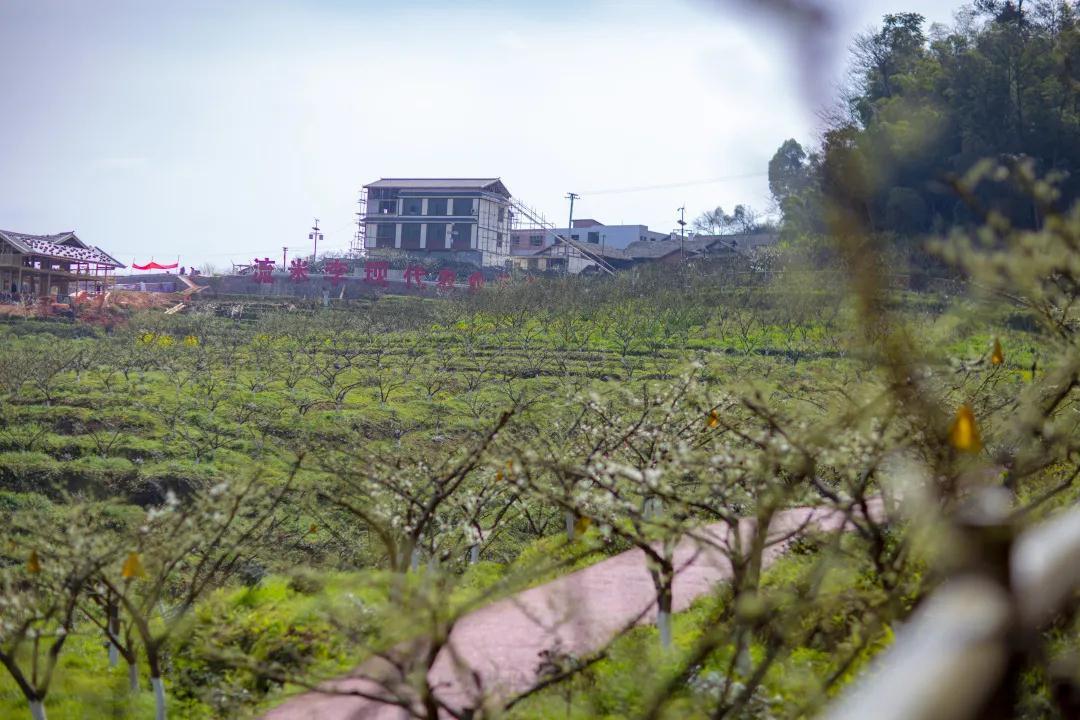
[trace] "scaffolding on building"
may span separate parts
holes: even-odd
[[[349,252],[349,256],[353,258],[359,258],[366,255],[366,226],[364,220],[367,214],[367,188],[361,189],[358,201],[357,222],[357,228],[350,244]]]

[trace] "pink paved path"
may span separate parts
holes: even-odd
[[[458,663],[443,649],[428,676],[439,698],[455,708],[475,706],[476,684],[469,676],[475,673],[486,692],[507,698],[534,685],[541,651],[555,648],[580,657],[599,649],[637,618],[643,623],[656,622],[655,593],[643,552],[631,550],[468,614],[456,623],[449,639]],[[674,611],[686,609],[695,599],[709,592],[718,582],[731,578],[731,564],[718,546],[728,534],[723,525],[713,525],[704,531],[714,542],[702,543],[687,537],[675,552]],[[264,720],[399,720],[407,716],[401,708],[353,696],[311,692],[293,698],[264,716]],[[788,537],[810,524],[821,530],[838,530],[844,522],[840,512],[799,508],[777,513],[770,529],[771,544],[765,552],[765,563],[770,563],[786,548]],[[334,689],[385,695],[373,681],[361,676],[371,673],[371,663],[360,667],[352,677],[332,682]],[[754,522],[745,519],[740,529],[748,539]],[[872,513],[877,516],[881,507],[875,506]]]

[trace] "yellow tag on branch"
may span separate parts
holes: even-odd
[[[27,571],[31,574],[39,574],[42,570],[42,568],[39,556],[36,550],[32,550],[27,561]]]
[[[579,517],[576,521],[574,525],[575,534],[578,535],[584,534],[590,527],[592,523],[591,519],[587,517]]]
[[[127,557],[122,567],[121,575],[123,579],[128,580],[145,577],[146,573],[139,554],[135,552],[131,552]]]
[[[711,410],[708,416],[707,423],[708,428],[713,429],[719,426],[720,421],[718,413],[714,410]]]
[[[969,405],[965,404],[959,407],[955,418],[949,433],[950,444],[958,451],[975,453],[982,449],[982,441],[975,420],[974,413]]]
[[[1004,360],[1003,350],[999,340],[995,337],[992,353],[990,359],[991,364],[995,366],[999,366],[1003,364]]]

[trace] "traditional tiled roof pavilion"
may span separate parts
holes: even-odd
[[[0,295],[15,295],[21,299],[40,297],[63,297],[79,290],[95,293],[102,292],[114,282],[114,271],[126,267],[100,248],[87,245],[71,231],[52,235],[36,235],[0,230]]]

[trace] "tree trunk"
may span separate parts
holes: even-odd
[[[666,587],[659,589],[657,598],[658,608],[657,623],[660,639],[662,649],[666,651],[671,649],[672,643],[672,590],[669,584]]]
[[[469,564],[474,566],[479,560],[479,556],[480,548],[479,544],[473,544],[470,549]]]
[[[161,677],[151,677],[150,681],[154,692],[156,712],[155,713],[155,720],[167,720],[166,707],[166,701],[164,685]]]
[[[575,524],[576,520],[574,512],[569,511],[564,512],[567,541],[572,542],[575,540]]]
[[[46,712],[42,700],[31,700],[29,703],[30,712],[33,720],[47,720]]]
[[[737,653],[734,665],[736,671],[745,679],[751,676],[753,669],[753,662],[750,650],[749,632],[742,628],[739,632],[736,648]]]
[[[110,603],[108,611],[108,615],[109,631],[112,637],[118,637],[120,632],[119,609],[117,605]],[[108,644],[108,660],[110,668],[114,668],[118,665],[120,654],[119,649],[115,643],[107,636]]]
[[[140,689],[138,667],[136,663],[132,662],[128,664],[128,675],[129,689],[133,692],[138,692]]]
[[[673,587],[675,577],[673,559],[675,542],[669,538],[663,542],[662,555],[658,558],[654,557],[650,561],[650,573],[656,594],[657,612],[657,623],[661,646],[664,651],[670,650],[672,643],[672,633],[671,616],[673,604]]]
[[[166,696],[162,676],[160,658],[159,654],[160,648],[156,642],[151,645],[146,646],[147,658],[147,662],[150,673],[150,681],[155,699],[155,720],[166,720]]]

